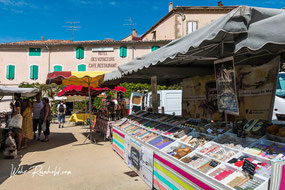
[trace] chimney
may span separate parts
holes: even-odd
[[[169,11],[170,13],[173,9],[173,3],[171,1],[169,4]]]
[[[132,31],[132,35],[133,37],[137,37],[138,35],[136,29],[133,29]]]
[[[223,6],[222,1],[219,1],[218,4],[219,7],[222,7]]]
[[[42,35],[41,40],[42,41],[44,41],[44,37]]]

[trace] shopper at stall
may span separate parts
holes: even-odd
[[[24,112],[23,113],[23,123],[22,127],[23,141],[23,148],[27,148],[27,144],[29,139],[33,139],[33,125],[32,127],[33,122],[32,113],[31,104],[29,100],[27,99],[25,99],[23,104],[25,108]]]
[[[62,127],[62,128],[64,127],[65,119],[66,106],[62,100],[58,105],[57,108],[58,112],[58,116],[59,128]]]
[[[19,150],[21,149],[22,139],[22,128],[23,118],[21,114],[17,111],[14,111],[13,113],[13,117],[12,117],[10,122],[9,123],[9,128],[12,129],[12,130],[15,135],[16,139],[17,149]]]
[[[21,94],[17,93],[16,92],[14,96],[15,102],[13,112],[17,112],[22,115],[24,110],[23,106],[23,102],[21,98]]]
[[[36,132],[38,129],[38,140],[40,139],[41,133],[40,115],[40,112],[43,107],[43,104],[41,100],[41,93],[38,93],[36,96],[36,101],[34,101],[32,105],[33,119],[33,125],[34,139],[36,139]]]
[[[50,128],[49,130],[50,126],[51,114],[51,109],[49,104],[49,100],[46,96],[44,99],[43,97],[43,105],[44,105],[40,112],[40,119],[42,124],[42,128],[44,133],[45,138],[41,141],[44,142],[48,142],[49,140]]]

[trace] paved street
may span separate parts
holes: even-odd
[[[0,190],[7,190],[27,189],[32,190],[66,190],[81,190],[98,189],[117,190],[149,189],[147,185],[138,177],[131,177],[123,173],[131,171],[123,161],[112,149],[110,142],[103,142],[100,138],[98,145],[88,144],[82,144],[85,138],[87,126],[78,126],[68,125],[64,128],[57,129],[57,125],[52,125],[51,130],[50,142],[46,143],[32,140],[27,150],[21,150],[19,158],[12,160],[5,160],[0,155]]]

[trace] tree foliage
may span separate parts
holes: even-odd
[[[64,85],[48,84],[32,83],[23,82],[18,86],[21,88],[36,88],[40,90],[38,91],[41,91],[43,96],[49,97],[52,98],[58,94],[65,86]]]
[[[126,93],[124,95],[125,98],[130,98],[132,92],[141,92],[139,93],[147,92],[151,92],[151,86],[150,84],[134,83],[122,83],[119,85],[126,88]],[[174,84],[176,85],[167,86],[163,86],[159,85],[157,86],[157,90],[181,90],[182,88],[181,84]]]

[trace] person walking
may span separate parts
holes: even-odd
[[[44,142],[48,142],[49,140],[50,128],[51,113],[51,109],[49,103],[49,99],[46,97],[44,97],[43,100],[43,107],[40,112],[40,123],[41,121],[42,125],[45,125],[44,136],[46,137],[41,141]]]
[[[23,147],[21,148],[27,148],[27,144],[29,139],[33,139],[33,125],[32,127],[33,122],[32,113],[31,104],[29,100],[28,99],[24,100],[24,104],[23,102],[25,108],[23,114],[23,122],[22,129],[23,143]]]
[[[59,128],[62,127],[62,128],[64,127],[65,119],[66,106],[63,101],[60,101],[60,102],[57,107],[58,112],[58,116]]]
[[[32,107],[32,111],[33,125],[34,139],[36,139],[36,132],[38,129],[38,140],[40,140],[41,132],[40,116],[40,112],[43,107],[43,102],[41,100],[41,93],[38,93],[36,96],[36,101],[33,101]]]

